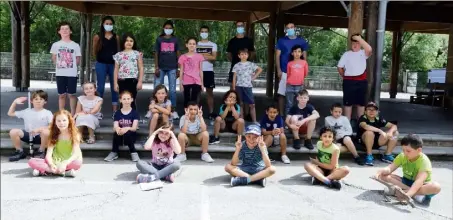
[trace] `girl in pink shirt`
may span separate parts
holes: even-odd
[[[203,84],[203,80],[202,61],[204,61],[204,57],[200,54],[196,53],[197,42],[195,38],[189,38],[186,42],[186,47],[188,48],[188,52],[180,56],[178,61],[180,69],[181,77],[182,81],[180,84],[180,90],[184,92],[184,106],[186,109],[188,101],[194,101],[198,103],[198,98],[200,94],[204,89]]]
[[[287,75],[286,98],[286,112],[288,112],[290,108],[294,105],[295,101],[295,97],[297,97],[297,93],[304,88],[304,80],[308,73],[308,63],[304,59],[302,55],[302,49],[301,45],[296,45],[292,47],[290,57],[290,61],[287,66]]]

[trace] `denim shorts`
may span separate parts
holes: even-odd
[[[69,94],[71,95],[76,94],[77,88],[77,81],[78,77],[59,76],[56,76],[56,81],[58,94],[62,95],[63,94]]]
[[[244,165],[240,165],[236,167],[241,170],[250,175],[253,175],[265,169],[265,167],[263,166],[258,166]]]
[[[255,104],[254,102],[254,98],[252,90],[252,87],[246,87],[236,86],[236,91],[238,94],[240,98],[240,99],[243,103],[250,104]]]
[[[24,130],[21,131],[25,134],[24,135],[22,138],[19,139],[22,141],[29,144],[32,142],[34,144],[41,144],[41,139],[40,135],[38,135],[34,136],[31,142],[30,141],[30,133]]]

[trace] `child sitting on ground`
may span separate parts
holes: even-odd
[[[27,97],[20,97],[15,99],[8,111],[8,116],[20,118],[24,119],[24,129],[12,128],[9,133],[13,145],[16,150],[9,158],[11,162],[26,158],[26,155],[21,145],[21,141],[28,143],[31,141],[35,144],[40,144],[40,147],[38,151],[34,151],[34,157],[42,158],[43,159],[45,155],[44,151],[47,145],[47,139],[49,135],[48,125],[52,122],[53,114],[48,110],[44,109],[44,105],[46,104],[48,97],[47,93],[42,90],[38,90],[32,93],[30,102],[31,102],[34,108],[28,108],[20,111],[16,111],[16,105],[23,105],[26,100],[27,102]],[[32,140],[30,140],[30,136],[32,136]]]
[[[266,115],[264,115],[260,122],[261,128],[262,133],[264,137],[264,141],[267,147],[280,145],[281,151],[281,158],[282,162],[286,164],[290,164],[290,160],[286,154],[287,141],[283,126],[283,118],[279,114],[278,109],[275,104],[272,104],[267,107],[266,111]]]
[[[238,140],[235,144],[236,148],[230,163],[225,166],[225,171],[232,175],[230,184],[233,186],[247,185],[253,182],[258,182],[262,187],[266,187],[266,178],[274,174],[276,170],[274,166],[271,165],[271,162],[268,156],[268,152],[261,133],[260,127],[257,125],[249,125],[246,130],[245,134],[246,140],[241,143],[241,135],[238,136]],[[239,161],[243,162],[239,165]]]
[[[136,165],[140,173],[135,180],[139,183],[145,183],[154,181],[162,179],[170,182],[174,182],[174,173],[179,170],[181,165],[179,161],[173,159],[174,154],[179,154],[181,151],[181,147],[178,142],[174,134],[170,129],[171,125],[167,124],[152,133],[152,134],[145,144],[144,146],[145,150],[152,150],[152,158],[151,162],[139,160]]]
[[[201,159],[206,162],[210,163],[214,162],[208,152],[209,139],[209,135],[206,124],[203,118],[203,114],[202,110],[195,101],[189,101],[185,110],[185,116],[181,117],[179,126],[180,128],[180,132],[178,136],[178,141],[182,148],[182,152],[175,158],[181,162],[187,160],[187,157],[185,151],[187,146],[192,145],[201,145],[202,150]]]
[[[170,120],[171,110],[172,104],[170,100],[168,98],[168,91],[165,85],[161,84],[157,86],[156,86],[153,92],[152,99],[150,104],[148,114],[144,117],[149,118],[150,118],[149,133],[149,137],[153,133],[157,126],[159,119],[161,119],[163,123],[167,123],[172,124],[172,120]]]
[[[385,168],[378,171],[376,177],[384,181],[391,183],[405,191],[409,197],[413,197],[415,201],[424,205],[429,205],[432,197],[440,192],[441,190],[439,183],[432,181],[432,168],[430,159],[422,152],[422,147],[423,143],[420,137],[413,134],[409,134],[402,139],[401,142],[403,152],[398,155],[393,162]],[[403,177],[393,174],[392,174],[398,167],[402,167]],[[394,195],[394,190],[390,190],[389,194]]]
[[[83,138],[83,131],[84,127],[87,127],[89,135],[87,142],[89,144],[95,144],[95,136],[94,131],[99,125],[99,120],[102,119],[101,108],[103,101],[104,100],[100,97],[98,95],[95,84],[91,82],[83,84],[83,90],[85,95],[78,97],[78,101],[76,109],[76,113],[74,117],[76,121],[76,125],[80,133],[80,137]]]
[[[289,112],[286,118],[286,123],[291,130],[294,136],[293,145],[293,149],[301,149],[299,134],[305,135],[304,146],[310,150],[315,149],[311,141],[312,135],[315,129],[316,121],[320,116],[319,114],[311,104],[308,104],[309,99],[309,95],[307,90],[303,89],[298,92],[297,99],[298,103],[290,108]]]
[[[77,169],[78,171],[82,164],[82,153],[80,147],[81,138],[78,131],[73,118],[69,112],[65,110],[60,110],[54,114],[54,116],[50,126],[50,132],[48,145],[45,159],[35,158],[30,159],[28,163],[33,170],[33,176],[38,176],[47,173],[61,175],[70,177],[74,177]]]
[[[306,163],[304,167],[308,174],[312,176],[312,184],[315,185],[324,184],[330,188],[341,190],[341,185],[340,180],[349,174],[349,168],[346,166],[339,167],[338,160],[339,162],[340,151],[339,147],[333,143],[335,135],[335,130],[330,127],[323,127],[320,131],[320,141],[318,141],[317,146],[318,153],[316,159],[310,158],[310,162]]]
[[[242,135],[244,127],[244,119],[240,117],[241,107],[236,103],[240,103],[240,100],[237,94],[234,90],[229,90],[224,94],[223,100],[224,104],[221,105],[219,115],[216,119],[214,125],[214,135],[210,137],[209,142],[211,144],[216,144],[220,143],[219,135],[220,131],[227,132],[234,132],[238,134],[238,135]]]
[[[392,152],[396,145],[398,135],[397,126],[391,123],[386,121],[382,116],[378,114],[378,107],[374,102],[369,102],[365,108],[365,114],[361,116],[358,122],[359,124],[359,130],[357,135],[360,139],[359,138],[359,142],[365,145],[367,155],[365,159],[365,164],[370,166],[374,166],[374,158],[372,155],[372,150],[380,148],[382,146],[387,145],[387,148],[384,154],[382,155],[381,160],[388,163],[392,163],[394,159]],[[387,132],[385,132],[380,128],[388,128]]]
[[[359,165],[364,165],[364,163],[361,159],[352,140],[353,131],[350,123],[347,117],[342,115],[342,106],[340,103],[336,103],[331,106],[330,113],[331,111],[331,116],[327,116],[325,119],[325,127],[332,127],[336,131],[336,135],[335,139],[339,146],[343,145],[352,153],[355,162]]]
[[[114,130],[112,144],[112,150],[109,154],[104,160],[108,162],[118,159],[119,147],[122,144],[128,146],[130,153],[132,162],[136,162],[140,159],[135,147],[136,135],[139,118],[137,111],[133,109],[131,105],[133,102],[132,94],[127,90],[120,93],[119,97],[122,108],[114,113],[114,124],[113,128]]]

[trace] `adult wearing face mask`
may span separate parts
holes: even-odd
[[[169,88],[169,93],[171,104],[173,109],[172,118],[175,119],[179,119],[179,114],[175,111],[177,102],[176,101],[176,83],[178,64],[178,58],[180,55],[180,49],[179,45],[178,40],[174,35],[174,26],[172,21],[169,20],[164,23],[163,28],[163,33],[156,39],[155,48],[155,72],[154,87],[164,83],[165,76],[169,77],[168,78]]]
[[[209,27],[203,25],[200,29],[200,34],[201,40],[197,44],[197,53],[202,54],[205,60],[202,64],[203,78],[204,87],[206,88],[208,108],[209,110],[209,116],[208,116],[210,120],[214,120],[217,116],[214,112],[214,103],[213,90],[215,87],[215,75],[213,66],[213,62],[216,60],[217,52],[217,44],[214,43],[208,40],[209,36]]]
[[[110,82],[110,86],[112,99],[112,105],[113,115],[116,111],[118,106],[118,94],[114,90],[113,74],[114,72],[114,64],[113,55],[119,51],[120,45],[120,41],[119,36],[115,34],[113,30],[114,26],[114,19],[110,16],[104,16],[102,20],[99,33],[93,37],[93,49],[92,53],[96,58],[96,62],[95,67],[97,83],[97,91],[102,98],[104,93],[105,88],[106,78],[108,76]]]
[[[302,53],[303,59],[307,60],[307,56],[308,44],[304,38],[296,36],[294,23],[288,22],[285,27],[286,36],[279,39],[277,43],[275,57],[278,76],[279,80],[280,78],[279,87],[277,92],[279,95],[279,110],[287,116],[289,109],[293,106],[285,106],[286,98],[285,100],[285,95],[287,91],[287,67],[290,57],[292,48],[296,45],[300,45],[303,51]],[[294,91],[295,94],[300,91]],[[292,103],[297,103],[296,101]]]

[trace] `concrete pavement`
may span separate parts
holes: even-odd
[[[145,192],[139,190],[139,185],[132,183],[138,172],[132,162],[123,160],[107,163],[98,158],[86,158],[82,167],[76,178],[46,177],[31,177],[31,170],[24,160],[14,163],[5,162],[6,158],[2,157],[1,170],[1,218],[6,220],[47,219],[164,219],[192,220],[271,219],[333,219],[337,220],[356,219],[378,220],[386,218],[419,220],[452,219],[452,176],[453,164],[446,162],[433,162],[433,179],[439,182],[443,188],[441,193],[434,197],[429,208],[414,208],[386,203],[380,191],[384,186],[368,178],[378,169],[386,164],[378,163],[376,167],[360,167],[342,160],[341,165],[351,166],[351,173],[343,182],[343,190],[333,191],[321,186],[312,186],[302,166],[305,161],[296,161],[289,165],[276,164],[277,168],[276,174],[268,179],[267,187],[250,186],[230,188],[229,179],[223,169],[228,160],[217,160],[212,164],[191,160],[184,163],[181,170],[177,172],[176,182],[172,184],[165,184],[163,189]]]

